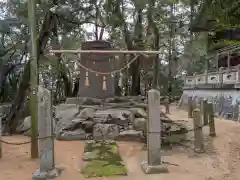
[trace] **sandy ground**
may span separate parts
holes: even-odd
[[[128,176],[114,177],[91,178],[91,179],[132,180],[194,180],[240,180],[240,171],[236,171],[240,168],[240,124],[232,121],[216,119],[216,125],[217,137],[213,139],[207,137],[208,130],[207,126],[203,129],[206,134],[206,153],[199,155],[194,154],[192,149],[189,149],[181,147],[174,147],[170,150],[164,150],[163,155],[163,160],[180,166],[176,166],[168,165],[169,170],[169,174],[149,175],[145,175],[140,168],[140,162],[146,158],[146,151],[142,151],[142,144],[135,142],[119,142],[119,149],[124,162],[128,170]],[[28,145],[15,146],[3,144],[3,157],[0,161],[0,180],[31,180],[32,175],[39,166],[38,160],[30,160],[30,146]],[[56,157],[56,164],[66,168],[57,180],[80,180],[84,178],[79,171],[82,162],[83,148],[84,142],[62,142],[56,141],[55,145]],[[174,119],[187,119],[187,113],[171,107],[172,114],[169,116]],[[28,140],[28,137],[16,136],[4,137],[4,140],[15,142],[20,142]],[[190,119],[188,123],[192,123]]]

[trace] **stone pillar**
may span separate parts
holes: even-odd
[[[187,74],[184,74],[183,76],[183,80],[184,88],[187,84]]]
[[[221,87],[223,83],[223,69],[225,68],[221,67],[219,70],[219,83]]]
[[[170,105],[170,100],[169,96],[167,96],[165,102],[165,112],[166,114],[170,114],[170,106],[169,103]]]
[[[160,101],[160,92],[157,90],[153,89],[148,92],[148,118],[147,131],[148,151],[148,157],[147,161],[142,161],[141,166],[143,170],[146,174],[151,174],[168,172],[168,169],[162,164],[161,159],[161,151],[160,153],[161,145],[161,128],[160,111],[159,107]]]
[[[34,173],[32,180],[52,179],[58,177],[60,173],[60,169],[59,168],[55,168],[54,155],[54,144],[53,131],[52,110],[52,101],[51,92],[46,89],[42,87],[39,87],[38,94],[38,121],[39,143],[40,164],[40,168]]]
[[[240,64],[238,65],[237,66],[237,83],[239,83],[240,85]]]
[[[194,148],[195,152],[202,153],[200,152],[204,152],[204,139],[202,129],[202,125],[201,121],[200,110],[198,109],[194,109],[193,113],[193,117],[194,131]]]
[[[198,82],[197,81],[196,77],[197,73],[193,73],[193,79],[194,83],[193,87],[196,87]]]
[[[208,104],[208,108],[209,114],[208,112],[209,126],[209,136],[214,137],[216,136],[215,125],[214,115],[213,108],[213,104],[211,103]]]
[[[202,121],[204,125],[207,125],[208,123],[208,111],[207,113],[208,109],[207,104],[207,100],[205,99],[201,101],[201,111]]]
[[[193,108],[193,102],[192,97],[188,97],[188,118],[192,118]]]
[[[238,105],[238,119],[237,119],[240,123],[240,105]]]

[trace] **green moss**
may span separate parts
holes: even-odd
[[[108,164],[108,162],[99,160],[92,160],[85,168],[82,172],[86,177],[97,177],[106,176],[121,175],[125,175],[128,173],[123,165],[118,165],[120,166]]]
[[[122,162],[122,160],[119,154],[118,153],[116,144],[109,143],[104,141],[99,142],[87,143],[86,142],[84,152],[94,152],[98,151],[97,156],[91,156],[94,157],[92,160],[87,162],[87,164],[82,171],[83,174],[87,177],[98,177],[105,176],[122,175],[126,175],[127,171]]]

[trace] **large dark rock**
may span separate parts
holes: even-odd
[[[56,134],[56,139],[59,140],[64,140],[68,141],[69,139],[69,141],[74,140],[86,140],[91,138],[91,135],[86,133],[83,129],[78,129],[70,131],[64,130]]]
[[[82,100],[80,104],[85,105],[101,105],[102,104],[102,100],[95,98],[90,98],[84,97],[86,98],[82,98]]]
[[[133,122],[133,129],[139,131],[145,131],[146,127],[146,119],[144,118],[135,118]]]
[[[92,107],[86,107],[88,108],[79,109],[79,111],[75,116],[76,118],[83,119],[84,120],[92,117],[94,112],[96,111],[96,108]]]
[[[119,130],[119,126],[115,124],[101,124],[97,123],[99,124],[95,124],[93,128],[93,138],[99,140],[112,140],[116,138],[120,131]]]
[[[102,123],[117,124],[121,125],[124,124],[128,124],[128,123],[133,121],[134,117],[132,113],[131,112],[127,110],[115,109],[109,109],[105,110],[97,110],[97,111],[93,113],[93,121],[96,123]]]
[[[136,118],[147,118],[147,114],[145,110],[142,108],[132,108],[128,110],[131,111],[135,117]]]
[[[126,130],[121,132],[120,132],[116,138],[115,139],[119,141],[142,141],[144,138],[142,131],[132,130]]]

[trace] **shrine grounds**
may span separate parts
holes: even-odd
[[[160,180],[194,180],[239,180],[240,172],[236,170],[240,168],[240,123],[216,118],[216,129],[217,137],[213,138],[207,136],[208,127],[204,127],[205,137],[206,152],[202,154],[195,154],[192,149],[193,145],[188,143],[186,146],[173,146],[172,148],[163,150],[162,155],[163,161],[167,163],[169,173],[165,174],[148,175],[144,174],[140,166],[140,162],[146,158],[146,151],[142,150],[143,144],[136,142],[119,142],[119,151],[121,156],[128,171],[128,176],[108,177],[90,178],[100,180],[104,179],[115,180],[129,180]],[[30,155],[30,144],[26,145],[16,146],[3,144],[3,157],[0,161],[0,180],[32,180],[32,174],[39,168],[39,164],[38,160],[31,160]],[[57,180],[74,180],[85,179],[80,172],[80,168],[82,165],[82,159],[84,147],[84,141],[55,141],[56,164],[64,167],[64,170]],[[187,113],[178,109],[175,106],[171,106],[171,115],[168,116],[172,119],[180,119],[189,120],[189,126],[191,126],[192,120],[187,118]],[[23,136],[12,136],[8,137],[4,137],[4,140],[11,142],[20,142],[28,140],[28,138]],[[191,138],[193,134],[188,134],[189,138]]]

